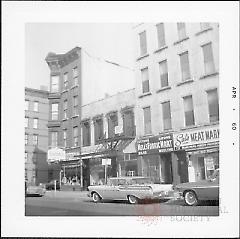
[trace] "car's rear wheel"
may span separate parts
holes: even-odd
[[[92,198],[94,202],[98,202],[102,199],[101,198],[99,195],[99,193],[98,195],[95,191],[92,195]]]
[[[198,205],[198,200],[196,195],[195,192],[191,191],[186,191],[184,195],[184,200],[186,204],[190,206],[194,206]]]
[[[137,204],[138,202],[138,198],[132,195],[129,195],[128,198],[128,202],[131,204]]]

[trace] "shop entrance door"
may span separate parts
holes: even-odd
[[[162,154],[161,157],[161,181],[162,183],[171,184],[173,182],[172,167],[171,155],[169,154]]]

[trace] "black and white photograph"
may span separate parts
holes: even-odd
[[[31,2],[5,4],[5,15],[3,48],[6,54],[7,43],[13,55],[4,58],[6,72],[11,68],[10,79],[3,71],[3,89],[8,88],[2,114],[15,108],[14,119],[4,118],[5,124],[13,128],[2,135],[10,138],[11,145],[4,150],[2,162],[4,184],[1,195],[8,194],[12,205],[6,205],[6,195],[2,206],[3,212],[8,221],[4,228],[5,236],[25,236],[110,237],[215,237],[235,237],[239,235],[239,186],[239,87],[238,73],[239,57],[239,30],[233,34],[239,15],[238,4],[231,2],[214,7],[220,12],[215,17],[208,15],[214,4],[203,3],[199,9],[210,6],[206,13],[199,11],[199,18],[191,12],[189,18],[183,17],[184,13],[175,9],[172,13],[171,6],[178,5],[180,10],[187,6],[185,2],[158,3],[156,10],[153,4],[142,3],[142,9],[151,7],[154,17],[128,17],[124,19],[121,12],[127,8],[126,15],[131,15],[131,10],[139,5],[118,3],[120,12],[116,22],[116,16],[109,17],[108,6],[113,9],[110,15],[119,9],[111,4],[97,5],[108,16],[100,21],[90,15],[97,11],[97,7],[83,3]],[[14,34],[14,40],[7,42],[15,32],[7,12],[14,13],[18,7],[23,12],[16,15],[22,20],[20,34]],[[223,20],[218,17],[225,7],[230,9]],[[230,40],[226,39],[228,31],[222,31],[231,24]],[[15,218],[11,226],[8,207]],[[19,53],[12,50],[19,46],[23,47]],[[56,16],[49,14],[51,9],[56,9]],[[232,53],[224,53],[227,45]],[[82,16],[76,16],[77,8]],[[64,6],[70,11],[65,14]],[[198,8],[189,6],[196,12]],[[227,18],[232,10],[232,18]],[[14,130],[18,140],[14,140]],[[157,8],[161,14],[157,17]],[[17,123],[20,130],[14,128]]]

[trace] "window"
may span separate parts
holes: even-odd
[[[28,158],[28,154],[29,153],[25,152],[25,162],[27,162]]]
[[[148,68],[145,68],[141,70],[142,80],[142,89],[143,93],[145,93],[149,92],[150,88],[149,87],[149,81]]]
[[[64,88],[66,89],[68,85],[68,72],[65,72],[63,76],[64,80]]]
[[[142,56],[147,54],[147,42],[146,35],[146,31],[143,32],[142,31],[139,35],[140,45],[140,55]]]
[[[108,120],[108,137],[111,138],[115,136],[115,128],[118,124],[118,117],[116,112],[115,114],[109,115]]]
[[[74,116],[78,115],[78,96],[74,96],[73,99],[73,114]]]
[[[177,27],[179,40],[181,40],[185,38],[186,38],[186,28],[185,23],[177,23]]]
[[[160,62],[159,65],[160,77],[161,85],[162,89],[163,87],[167,87],[168,85],[168,71],[167,60]]]
[[[182,81],[185,81],[189,79],[190,77],[190,70],[189,63],[188,52],[183,52],[185,53],[180,54],[180,61],[181,67],[182,77]]]
[[[38,111],[39,103],[40,102],[35,101],[34,104],[34,111],[38,112],[36,111]]]
[[[52,119],[53,120],[58,120],[58,103],[53,103],[51,108],[52,112],[51,111]]]
[[[219,105],[217,89],[212,90],[208,91],[207,92],[208,102],[209,114],[209,118],[210,122],[214,122],[219,121]]]
[[[184,103],[185,120],[185,126],[190,126],[195,124],[194,113],[193,107],[193,103],[192,96],[185,96],[187,97],[183,97]]]
[[[64,110],[63,114],[63,118],[66,119],[67,119],[67,100],[64,101],[63,110]]]
[[[73,130],[74,144],[75,147],[78,146],[78,127],[74,127]]]
[[[38,135],[33,135],[33,145],[38,145]]]
[[[158,48],[160,48],[164,46],[165,46],[165,34],[164,27],[164,23],[160,23],[156,25],[157,29],[158,43]]]
[[[29,100],[25,100],[25,110],[29,110]]]
[[[67,131],[65,128],[63,131],[63,141],[64,147],[67,147]]]
[[[27,117],[25,117],[25,127],[29,127],[29,118]]]
[[[210,23],[208,22],[204,22],[200,23],[200,26],[201,30],[205,30],[210,28]]]
[[[29,144],[28,143],[28,134],[25,134],[25,145]]]
[[[210,43],[207,44],[202,46],[204,61],[204,67],[206,76],[208,74],[209,74],[213,73],[215,70],[214,61],[213,59],[212,44]]]
[[[151,114],[150,107],[145,107],[147,108],[143,108],[144,116],[144,133],[146,134],[150,134],[151,132]]]
[[[52,147],[56,147],[58,144],[58,132],[51,132],[51,145]]]
[[[100,119],[96,119],[94,123],[95,140],[95,144],[98,143],[99,140],[103,139],[103,121],[100,117]]]
[[[35,118],[33,120],[33,128],[36,129],[38,128],[38,120],[39,119]]]
[[[90,122],[85,122],[82,124],[83,136],[83,146],[90,146],[91,142],[91,135],[90,126]]]
[[[167,130],[172,128],[171,117],[170,101],[162,103],[162,107],[163,121],[163,126],[164,130]]]
[[[135,131],[134,118],[134,114],[132,110],[128,110],[123,113],[123,131],[125,136],[135,136]]]
[[[51,91],[52,93],[56,93],[59,92],[59,76],[52,76],[51,79]]]
[[[78,83],[78,69],[79,68],[75,67],[73,69],[73,85],[77,85]]]

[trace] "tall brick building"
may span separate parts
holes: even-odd
[[[138,153],[142,166],[142,175],[151,176],[156,182],[167,183],[175,183],[190,181],[197,181],[206,178],[213,170],[219,166],[219,112],[218,108],[219,82],[219,26],[215,23],[172,23],[146,24],[142,23],[134,27],[136,67],[136,117],[138,146]]]

